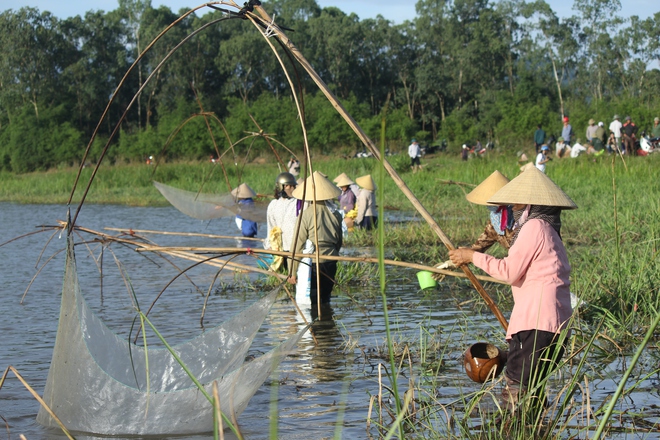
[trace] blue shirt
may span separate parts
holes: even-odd
[[[573,134],[572,128],[570,124],[568,124],[563,127],[562,132],[562,136],[565,142],[569,144],[569,146],[572,140]]]
[[[241,226],[241,232],[244,237],[255,237],[258,231],[258,227],[257,223],[251,220],[244,219],[237,214],[237,218],[242,219]],[[238,204],[253,205],[254,201],[250,198],[238,200]]]

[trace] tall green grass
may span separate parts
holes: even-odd
[[[578,210],[563,212],[562,235],[572,267],[572,291],[589,304],[585,312],[577,314],[563,369],[574,375],[564,382],[549,410],[539,416],[526,419],[497,419],[490,410],[482,410],[484,400],[496,405],[497,385],[489,384],[476,391],[467,391],[452,405],[444,404],[431,390],[438,389],[437,372],[443,361],[443,350],[437,340],[439,336],[428,328],[421,327],[419,341],[401,341],[395,331],[382,347],[383,358],[396,359],[396,370],[417,371],[416,376],[410,376],[406,388],[417,397],[411,401],[403,390],[393,389],[395,406],[379,409],[379,414],[393,414],[391,423],[380,431],[384,435],[393,425],[401,423],[406,434],[423,438],[564,438],[562,432],[574,423],[583,436],[595,417],[611,418],[613,403],[596,408],[587,408],[589,384],[586,379],[594,368],[593,359],[612,359],[614,348],[622,355],[641,351],[646,344],[658,342],[654,330],[660,308],[660,265],[658,253],[660,232],[660,156],[626,158],[627,169],[619,158],[586,156],[573,159],[555,160],[548,165],[547,173],[579,206]],[[488,153],[486,157],[463,162],[458,158],[445,155],[423,158],[423,172],[411,174],[407,155],[387,158],[456,245],[469,245],[481,231],[487,220],[487,210],[465,202],[464,194],[496,169],[513,179],[518,173],[518,164],[513,154]],[[227,184],[219,166],[206,163],[176,163],[160,165],[152,177],[153,167],[140,164],[102,167],[87,201],[93,203],[117,203],[139,205],[161,205],[166,203],[150,182],[156,180],[184,189],[197,191],[204,182],[204,192],[227,192]],[[358,230],[345,241],[348,247],[382,246],[386,257],[428,263],[442,261],[447,257],[445,247],[422,221],[386,224],[382,236]],[[75,170],[59,170],[51,172],[19,175],[0,174],[0,200],[30,203],[63,203],[68,197]],[[281,170],[274,164],[250,164],[242,168],[228,164],[228,178],[233,187],[244,181],[261,194],[271,194],[275,177]],[[318,159],[314,167],[332,178],[344,171],[354,179],[363,174],[377,174],[379,163],[374,159]],[[374,270],[356,264],[341,266],[338,283],[346,289],[367,285],[377,288]],[[385,208],[414,214],[412,207],[389,177],[381,183]],[[510,292],[506,286],[487,286],[505,311],[510,309]],[[478,300],[467,306],[482,314],[490,313]],[[626,388],[622,381],[617,398],[625,397],[636,385]],[[469,330],[467,325],[455,330],[464,336]],[[597,435],[604,435],[607,426],[602,423]],[[84,170],[82,183],[86,182],[90,171]],[[504,255],[500,249],[494,249],[496,256]],[[413,401],[417,410],[407,407]]]
[[[597,320],[603,315],[607,318],[606,327],[617,339],[642,334],[660,306],[658,247],[660,236],[660,181],[656,175],[660,165],[660,156],[627,158],[627,169],[619,159],[610,156],[557,159],[548,164],[547,174],[576,201],[580,209],[563,212],[562,234],[573,269],[573,291],[594,306],[587,318]],[[389,161],[457,246],[471,244],[488,219],[485,207],[468,204],[463,196],[496,169],[513,179],[519,172],[519,163],[512,153],[489,152],[487,156],[468,161],[444,154],[423,158],[423,171],[415,174],[411,172],[407,155],[389,156]],[[140,164],[101,166],[86,202],[137,205],[164,205],[168,204],[151,183],[156,180],[184,189],[207,192],[227,192],[227,179],[233,187],[245,181],[260,194],[272,195],[275,177],[281,171],[275,163],[238,165],[225,162],[226,179],[220,166],[205,162],[164,163],[157,167]],[[76,169],[60,169],[42,173],[20,174],[0,173],[0,200],[24,203],[64,203],[68,199]],[[423,221],[387,224],[382,238],[386,257],[423,263],[434,263],[448,258],[444,246]],[[314,158],[314,167],[332,178],[344,171],[354,179],[362,174],[377,174],[379,163],[374,158],[350,159]],[[388,175],[383,182],[384,208],[395,215],[416,216],[413,207]],[[347,238],[346,246],[358,248],[376,246],[376,233],[358,231]],[[80,194],[91,174],[91,168],[85,168],[76,194]],[[497,257],[505,254],[496,245],[492,251]],[[351,272],[372,271],[354,266]],[[506,296],[506,289],[496,286],[495,290]]]

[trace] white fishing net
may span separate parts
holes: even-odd
[[[192,192],[176,188],[154,181],[154,185],[169,202],[181,212],[191,217],[202,220],[208,220],[223,217],[239,215],[243,218],[259,223],[266,222],[266,217],[267,205],[257,203],[246,205],[237,203],[237,199],[231,193],[223,194],[209,194]]]
[[[73,241],[69,236],[58,330],[51,364],[44,393],[45,402],[69,430],[106,435],[151,435],[200,433],[213,431],[213,406],[166,348],[144,348],[120,338],[101,321],[88,306],[80,291],[73,248]],[[244,362],[247,351],[276,298],[276,289],[229,320],[189,341],[172,347],[189,370],[212,396],[212,383],[217,379],[222,411],[227,415],[240,415],[253,395],[307,329],[302,330],[268,353],[249,362]],[[41,407],[36,420],[44,426],[57,427],[55,420]]]

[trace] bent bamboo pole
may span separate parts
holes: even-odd
[[[380,160],[386,170],[400,189],[426,221],[432,229],[444,243],[448,250],[456,249],[432,217],[415,196],[388,161],[380,155],[380,151],[329,89],[310,64],[282,30],[275,24],[273,20],[261,6],[255,4],[254,8],[265,22],[269,23],[268,30],[276,35],[307,72],[333,106],[349,125],[364,144],[376,158]],[[508,322],[499,309],[467,265],[460,267],[506,331],[508,327]],[[247,16],[251,19],[255,19],[249,12]]]

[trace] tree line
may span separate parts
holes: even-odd
[[[620,0],[574,0],[575,16],[561,18],[545,1],[503,0],[417,0],[415,19],[397,25],[381,17],[366,20],[332,7],[321,8],[314,0],[272,0],[262,4],[287,34],[369,135],[378,140],[382,120],[386,119],[386,137],[390,145],[406,146],[411,136],[428,145],[446,138],[451,148],[480,139],[504,148],[532,145],[534,130],[539,123],[550,133],[560,132],[562,116],[569,116],[578,133],[590,118],[609,122],[614,113],[632,116],[641,129],[650,128],[654,116],[660,115],[660,11],[646,17],[622,18]],[[201,159],[225,150],[229,145],[260,129],[300,154],[304,136],[287,78],[268,44],[251,23],[214,9],[184,18],[153,45],[133,71],[123,80],[129,67],[152,40],[185,11],[174,12],[165,6],[153,8],[149,0],[121,0],[114,11],[90,11],[64,20],[30,7],[0,13],[0,42],[5,50],[0,51],[0,169],[23,172],[77,164],[111,97],[115,99],[101,125],[90,158],[95,160],[127,107],[135,99],[108,154],[111,161],[136,160],[164,151],[168,158]],[[350,154],[361,148],[358,140],[299,66],[295,68],[282,48],[273,42],[302,97],[310,147],[320,152]],[[269,146],[264,138],[252,138],[235,146],[236,154],[257,155]],[[165,56],[189,35],[189,39],[158,69]]]

